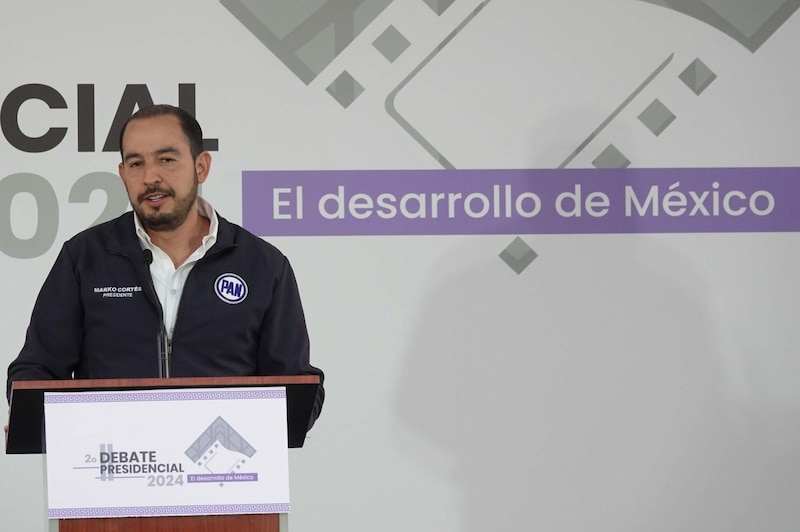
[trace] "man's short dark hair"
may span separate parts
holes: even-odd
[[[128,125],[132,120],[151,118],[163,116],[175,116],[179,121],[183,132],[189,142],[190,150],[193,159],[196,159],[199,154],[203,151],[203,135],[201,127],[197,120],[190,114],[181,108],[165,104],[158,104],[142,108],[132,115],[125,123],[120,131],[119,142],[120,155],[124,158],[122,141]]]

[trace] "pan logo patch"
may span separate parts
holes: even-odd
[[[226,273],[219,276],[215,281],[214,288],[217,295],[221,300],[229,304],[237,304],[241,302],[246,298],[248,291],[248,287],[244,280],[238,275],[231,273]]]

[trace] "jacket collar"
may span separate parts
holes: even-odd
[[[135,231],[135,225],[132,211],[128,211],[117,218],[106,223],[101,229],[108,249],[110,253],[125,255],[137,263],[142,256],[142,249]],[[236,246],[236,237],[235,226],[217,214],[219,224],[216,243],[208,250],[207,255],[211,255],[226,249]]]

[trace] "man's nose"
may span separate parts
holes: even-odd
[[[144,184],[150,185],[160,183],[162,179],[159,168],[154,164],[145,164],[144,169]]]

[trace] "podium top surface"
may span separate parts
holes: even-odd
[[[6,438],[6,454],[39,454],[45,451],[44,426],[44,393],[51,391],[66,392],[208,388],[285,386],[287,394],[287,409],[288,447],[295,448],[303,446],[320,378],[315,375],[290,376],[216,377],[121,379],[48,380],[40,381],[15,381],[12,386],[9,416],[9,428]]]

